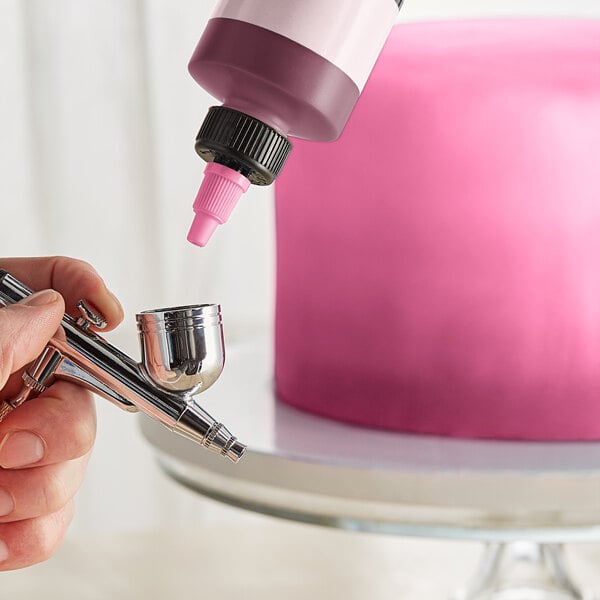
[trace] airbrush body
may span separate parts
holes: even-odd
[[[244,454],[245,448],[222,424],[217,422],[194,401],[194,395],[205,390],[217,380],[224,366],[224,347],[220,307],[214,304],[196,305],[146,311],[137,315],[138,328],[143,360],[138,363],[102,338],[91,327],[102,328],[105,324],[101,316],[90,310],[82,300],[78,305],[83,315],[77,319],[64,314],[61,328],[49,342],[42,353],[23,375],[24,387],[17,397],[0,404],[0,419],[28,399],[32,392],[42,392],[57,378],[68,380],[83,386],[104,397],[126,411],[133,412],[140,410],[170,429],[235,462]],[[0,270],[0,305],[14,304],[33,293],[29,288],[5,271]]]

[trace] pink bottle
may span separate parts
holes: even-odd
[[[220,0],[196,48],[189,65],[189,72],[199,84],[223,104],[210,109],[196,139],[196,152],[209,163],[194,205],[196,215],[188,236],[189,241],[203,247],[218,224],[225,222],[238,200],[251,184],[270,185],[278,175],[291,149],[288,136],[315,141],[334,141],[343,130],[397,16],[401,0]]]

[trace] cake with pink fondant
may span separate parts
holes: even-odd
[[[600,20],[499,20],[398,25],[394,30],[341,138],[330,145],[298,141],[276,187],[277,233],[277,278],[275,367],[276,392],[280,401],[319,415],[355,424],[398,431],[476,438],[540,440],[600,440]]]

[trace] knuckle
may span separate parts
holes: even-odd
[[[10,375],[10,371],[12,363],[11,359],[9,360],[7,356],[7,351],[0,339],[0,388],[4,386]],[[1,322],[0,324],[0,332],[1,330]]]
[[[3,525],[3,537],[8,540],[7,544],[10,548],[8,564],[0,563],[0,570],[19,568],[30,566],[47,560],[54,554],[65,534],[73,514],[73,503],[71,502],[59,511],[45,516]]]
[[[8,322],[8,314],[0,310],[0,388],[3,387],[11,374],[14,361],[14,341],[15,333],[12,326]]]
[[[42,501],[40,509],[42,514],[52,514],[64,507],[74,495],[75,491],[71,487],[69,480],[62,471],[62,469],[53,469],[48,475],[41,490],[42,496]]]
[[[70,503],[57,512],[32,521],[34,530],[29,548],[32,556],[36,562],[42,562],[48,559],[54,554],[64,537],[72,516],[72,501]]]
[[[82,457],[90,452],[94,444],[96,436],[96,419],[93,400],[90,396],[89,402],[91,407],[81,417],[73,422],[70,433],[71,438],[72,458],[78,458]]]
[[[62,537],[62,533],[57,526],[58,525],[54,519],[40,519],[37,527],[34,527],[32,538],[35,542],[35,545],[32,549],[32,554],[36,562],[41,562],[46,560],[53,555]]]
[[[96,436],[96,415],[94,398],[91,392],[71,383],[63,382],[57,382],[49,389],[45,398],[43,407],[47,426],[51,426],[53,434],[45,436],[51,440],[51,454],[59,454],[63,460],[75,459],[83,456],[89,452],[94,444]],[[61,446],[56,446],[58,440]]]
[[[88,462],[89,455],[79,459],[66,461],[52,465],[3,473],[0,469],[0,484],[12,497],[14,506],[10,513],[0,517],[0,524],[23,522],[57,514],[71,503],[83,481]]]
[[[90,271],[95,272],[95,270],[91,264],[85,260],[64,256],[53,257],[53,271],[54,273],[62,271],[70,273],[74,271]]]

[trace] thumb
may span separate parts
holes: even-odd
[[[60,325],[64,312],[64,302],[60,294],[53,290],[44,290],[33,294],[19,302],[0,309],[0,389],[4,386],[10,375],[35,359],[41,352],[48,341],[54,334]]]

